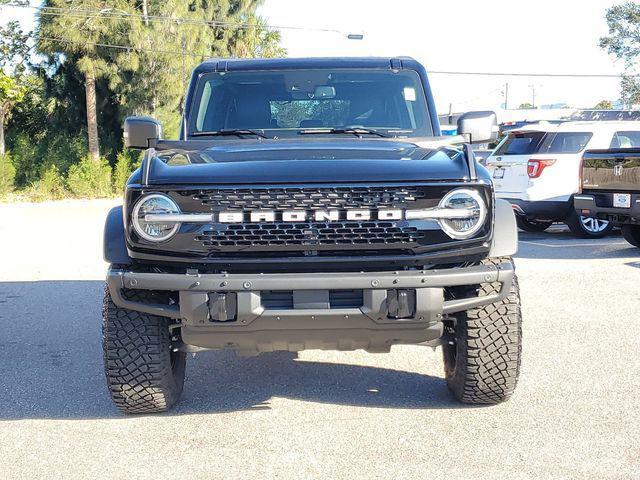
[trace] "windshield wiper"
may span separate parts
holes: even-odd
[[[368,128],[356,126],[353,127],[335,128],[319,128],[305,129],[299,130],[298,134],[353,134],[357,136],[360,136],[364,134],[368,134],[375,135],[381,137],[387,138],[390,136],[375,129]]]
[[[269,137],[262,133],[256,130],[248,129],[222,129],[215,131],[210,131],[192,132],[189,136],[235,136],[254,135],[265,139]]]

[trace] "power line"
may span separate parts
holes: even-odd
[[[551,77],[574,78],[622,78],[622,75],[616,74],[583,74],[561,73],[557,74],[543,73],[525,73],[487,72],[476,72],[454,71],[443,71],[429,70],[428,74],[452,75],[475,76],[496,76],[519,77]],[[629,75],[632,76],[639,76],[637,75]]]
[[[208,53],[199,54],[194,52],[182,51],[163,50],[137,47],[126,45],[111,44],[94,42],[90,42],[74,40],[60,38],[37,36],[39,37],[31,36],[31,38],[37,38],[41,40],[56,42],[98,47],[110,48],[122,50],[131,50],[155,53],[160,53],[183,56],[184,55],[200,58],[207,57]]]
[[[181,55],[186,54],[187,56],[200,57],[207,57],[211,52],[198,53],[167,50],[162,50],[138,47],[127,45],[122,45],[93,42],[88,42],[59,38],[47,37],[31,35],[31,38],[37,38],[42,40],[91,46],[128,50],[141,51],[155,53],[163,53],[175,55]],[[434,71],[430,69],[427,74],[460,75],[466,75],[470,76],[475,75],[493,76],[540,77],[579,78],[621,78],[623,75],[607,74],[540,74],[518,73],[479,72]],[[640,76],[640,75],[630,75],[633,76]]]
[[[337,29],[323,28],[314,28],[280,25],[257,24],[242,22],[232,22],[224,20],[205,20],[190,18],[155,15],[147,15],[136,13],[127,12],[122,10],[110,9],[67,8],[55,7],[40,7],[29,5],[9,4],[4,6],[16,8],[25,8],[37,10],[42,15],[71,17],[80,18],[94,18],[124,20],[130,21],[135,20],[145,20],[166,22],[170,22],[180,25],[186,24],[197,25],[203,25],[213,27],[231,27],[251,29],[252,28],[264,28],[278,30],[287,30],[312,31],[345,34],[347,33]]]
[[[345,32],[336,29],[322,28],[313,28],[290,26],[263,25],[247,23],[212,20],[203,20],[179,17],[152,15],[146,15],[110,9],[68,8],[25,5],[15,4],[7,4],[6,6],[17,8],[26,8],[38,10],[41,15],[91,19],[103,19],[133,21],[144,20],[167,22],[172,22],[178,25],[190,24],[195,25],[201,25],[220,28],[241,28],[245,29],[260,28],[283,30],[314,31],[345,34]],[[475,76],[520,77],[573,78],[622,78],[621,74],[596,74],[560,73],[482,72],[432,70],[427,73],[434,75]],[[109,48],[129,49],[143,51],[156,51],[160,53],[182,54],[182,52],[152,50],[120,45],[79,42],[62,39],[51,39],[49,40],[70,43],[88,44]],[[189,53],[193,56],[205,56],[209,53],[204,55]],[[634,77],[640,76],[640,75],[628,75]]]

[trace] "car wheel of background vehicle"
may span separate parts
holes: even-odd
[[[518,228],[524,231],[534,233],[538,232],[542,232],[549,228],[553,223],[549,221],[542,221],[531,219],[527,219],[523,217],[516,216],[516,221]]]
[[[510,398],[516,386],[520,368],[522,331],[521,326],[522,322],[518,281],[514,274],[514,280],[507,297],[502,301],[469,310],[458,315],[454,326],[447,327],[452,335],[453,340],[443,346],[443,353],[446,381],[450,390],[459,401],[469,404],[497,404]],[[479,295],[484,296],[496,293],[502,287],[499,282],[479,285]],[[498,258],[483,260],[483,264],[494,265],[511,258]]]
[[[577,215],[578,214],[574,212],[567,218],[566,223],[572,233],[577,236],[584,238],[602,238],[609,234],[613,228],[613,224],[607,221],[589,217],[585,217]]]
[[[171,348],[170,319],[116,307],[106,287],[103,306],[103,345],[104,361],[107,384],[113,400],[118,409],[124,413],[154,413],[168,410],[176,403],[182,393],[185,372],[186,356],[185,352],[173,352]],[[138,291],[136,300],[153,295],[153,292]]]
[[[623,237],[627,242],[636,247],[640,247],[640,225],[623,225],[621,228]]]

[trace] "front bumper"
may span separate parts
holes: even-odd
[[[442,337],[443,317],[471,308],[500,301],[508,295],[514,276],[513,263],[505,262],[496,265],[483,265],[454,269],[386,272],[265,274],[196,274],[144,273],[111,268],[106,279],[113,302],[119,307],[181,320],[182,341],[186,344],[206,348],[231,348],[243,351],[299,350],[313,348],[348,350],[363,348],[369,351],[388,351],[391,344],[407,343],[412,344],[429,342]],[[346,308],[319,308],[310,304],[288,308],[271,308],[263,304],[262,297],[265,292],[321,292],[362,290],[362,306]],[[389,318],[388,294],[397,289],[415,290],[415,312],[410,318]],[[214,293],[235,293],[236,312],[232,321],[211,321],[210,294]],[[131,300],[124,292],[131,289],[178,292],[178,304],[152,304]],[[498,282],[502,285],[497,294],[445,299],[445,288]]]
[[[515,213],[522,217],[541,220],[562,221],[566,219],[571,210],[571,201],[530,201],[513,198],[504,198],[504,200],[510,202]]]
[[[606,220],[618,225],[623,224],[631,224],[636,225],[640,224],[640,194],[631,194],[631,204],[630,208],[625,208],[613,207],[613,193],[585,193],[574,196],[574,205],[576,212],[580,215]]]

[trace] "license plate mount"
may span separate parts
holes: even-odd
[[[496,167],[493,173],[493,178],[496,179],[503,179],[505,170],[503,167]]]
[[[615,193],[613,195],[613,208],[631,208],[631,194]]]

